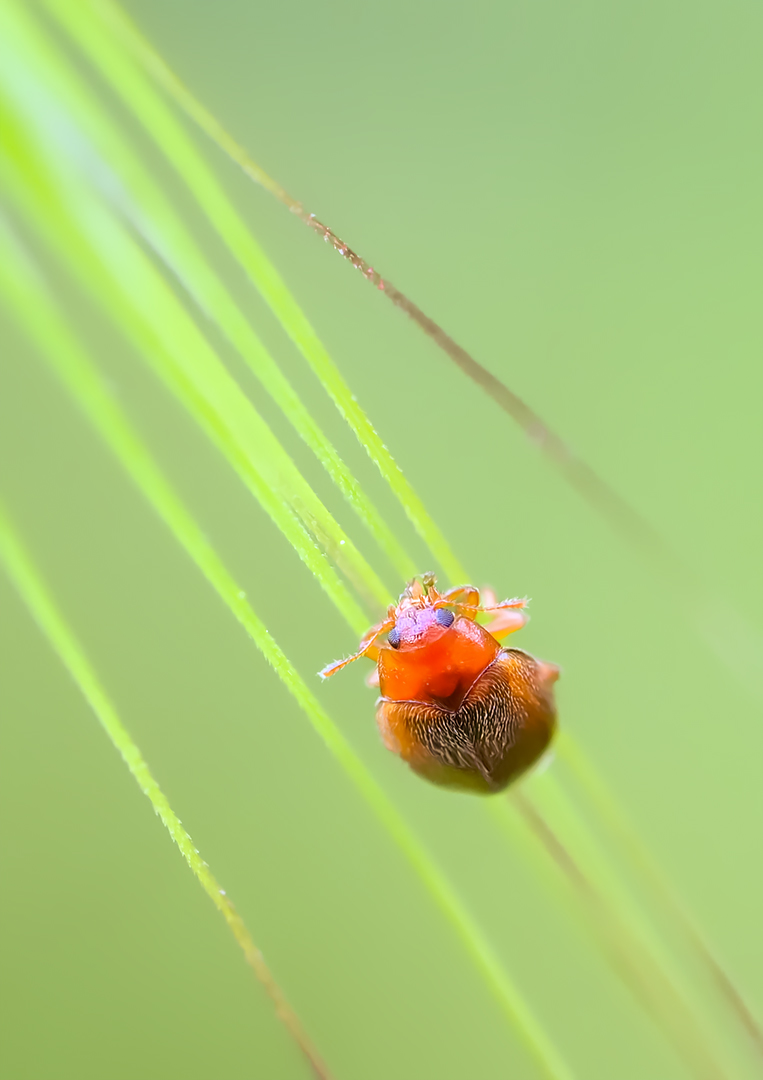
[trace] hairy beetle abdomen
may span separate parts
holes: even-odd
[[[493,793],[501,790],[533,764],[548,746],[555,730],[556,712],[553,696],[553,684],[558,676],[558,667],[537,660],[522,650],[502,650],[476,679],[457,708],[416,701],[396,701],[382,696],[377,705],[377,722],[386,746],[406,761],[416,772],[435,783],[481,793]]]

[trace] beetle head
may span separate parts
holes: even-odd
[[[444,604],[435,587],[435,578],[433,574],[425,574],[419,579],[413,579],[407,586],[394,610],[394,625],[388,634],[388,643],[396,649],[403,645],[414,646],[426,640],[431,640],[453,624],[455,616]]]

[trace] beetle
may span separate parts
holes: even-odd
[[[482,604],[479,590],[468,584],[439,593],[434,574],[424,574],[408,583],[397,604],[389,606],[387,616],[364,634],[354,655],[328,665],[318,674],[326,679],[364,655],[378,664],[367,683],[379,686],[381,695],[377,702],[376,719],[385,745],[421,776],[442,786],[486,794],[499,792],[537,761],[551,741],[557,724],[553,688],[560,669],[519,649],[504,649],[499,641],[527,623],[527,599],[512,599],[498,603],[490,590],[483,590]],[[475,620],[481,612],[493,614],[484,626]]]

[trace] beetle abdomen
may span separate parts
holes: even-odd
[[[475,681],[457,709],[415,701],[396,701],[381,697],[377,709],[377,722],[387,747],[408,762],[417,773],[438,784],[486,793],[499,791],[533,764],[547,747],[555,728],[556,713],[553,697],[553,683],[558,676],[558,669],[519,650],[503,650]]]

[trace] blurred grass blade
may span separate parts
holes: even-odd
[[[29,611],[81,692],[142,791],[146,795],[201,886],[223,916],[246,960],[275,1006],[277,1014],[310,1064],[313,1074],[321,1080],[332,1080],[329,1072],[272,975],[243,920],[201,856],[152,774],[139,749],[124,726],[76,636],[58,609],[30,556],[0,503],[0,561]],[[9,265],[0,257],[0,270]]]
[[[46,0],[46,6],[60,20],[145,128],[188,187],[211,222],[311,367],[392,489],[418,533],[423,538],[452,583],[466,581],[466,574],[447,542],[368,419],[309,322],[273,266],[259,246],[177,119],[141,71],[114,41],[114,25],[119,26],[121,37],[135,48],[149,49],[135,34],[119,9],[98,0],[72,4],[69,0]],[[164,69],[161,61],[152,53],[152,61]]]
[[[665,947],[597,848],[573,807],[565,800],[554,777],[545,773],[528,788],[511,790],[507,798],[491,801],[490,807],[503,831],[515,842],[518,828],[528,827],[555,866],[566,877],[580,899],[582,913],[616,971],[674,1047],[694,1076],[712,1078],[755,1076],[759,1073],[740,1052],[741,1048],[726,1026],[727,1017],[710,1008]]]
[[[66,148],[76,137],[63,113],[56,113],[49,99],[40,106],[40,90],[36,87],[34,102],[20,96],[28,106],[20,119],[8,110],[12,99],[3,101],[3,144],[6,151],[0,164],[7,189],[42,239],[113,318],[143,358],[172,390],[220,449],[329,594],[349,623],[359,632],[366,628],[368,616],[360,609],[316,545],[305,533],[305,525],[366,598],[370,607],[385,606],[390,594],[311,490],[272,433],[237,386],[154,266],[127,232],[79,182],[65,156]],[[11,81],[19,66],[20,54],[10,57],[11,37],[0,31],[1,47],[8,50],[0,67],[0,83]],[[7,8],[0,8],[0,29],[7,30]]]
[[[101,160],[109,164],[110,173],[100,169],[92,174],[95,182],[101,181],[101,194],[132,221],[139,233],[150,243],[194,299],[206,317],[213,319],[320,461],[390,559],[401,579],[411,578],[418,570],[391,528],[386,523],[313,418],[284,374],[264,347],[243,312],[199,248],[178,213],[142,163],[127,137],[119,130],[96,97],[84,85],[72,67],[33,24],[18,13],[17,24],[23,28],[26,50],[34,70],[42,70],[58,102],[77,120],[97,148]]]
[[[109,391],[37,275],[6,228],[0,230],[0,285],[10,308],[103,439],[168,528],[254,642],[308,716],[312,726],[408,861],[456,932],[505,1013],[547,1077],[557,1080],[572,1080],[572,1071],[560,1056],[452,886],[307,687],[246,600],[243,593],[156,464]]]
[[[635,540],[663,559],[667,547],[644,520],[548,427],[540,416],[457,343],[439,325],[310,213],[252,160],[249,155],[198,100],[166,64],[115,0],[84,0],[83,5],[73,5],[66,0],[45,0],[146,126],[177,169],[187,168],[198,156],[167,109],[162,116],[146,85],[140,83],[134,70],[116,66],[119,54],[109,45],[107,35],[99,35],[84,11],[88,8],[189,117],[254,180],[326,240],[370,282],[408,316],[472,379],[482,387],[522,428],[580,493],[632,544]],[[225,200],[211,176],[201,191],[196,178],[189,186],[224,238],[225,218],[218,219],[217,203]],[[237,222],[237,230],[244,230],[243,222]]]
[[[763,1057],[763,1030],[737,986],[704,934],[695,917],[675,890],[645,844],[627,819],[620,804],[577,745],[562,732],[557,747],[560,754],[592,801],[602,828],[612,835],[617,845],[624,853],[659,910],[666,914],[673,930],[685,936],[689,945],[704,966],[706,974],[749,1035],[759,1055]]]

